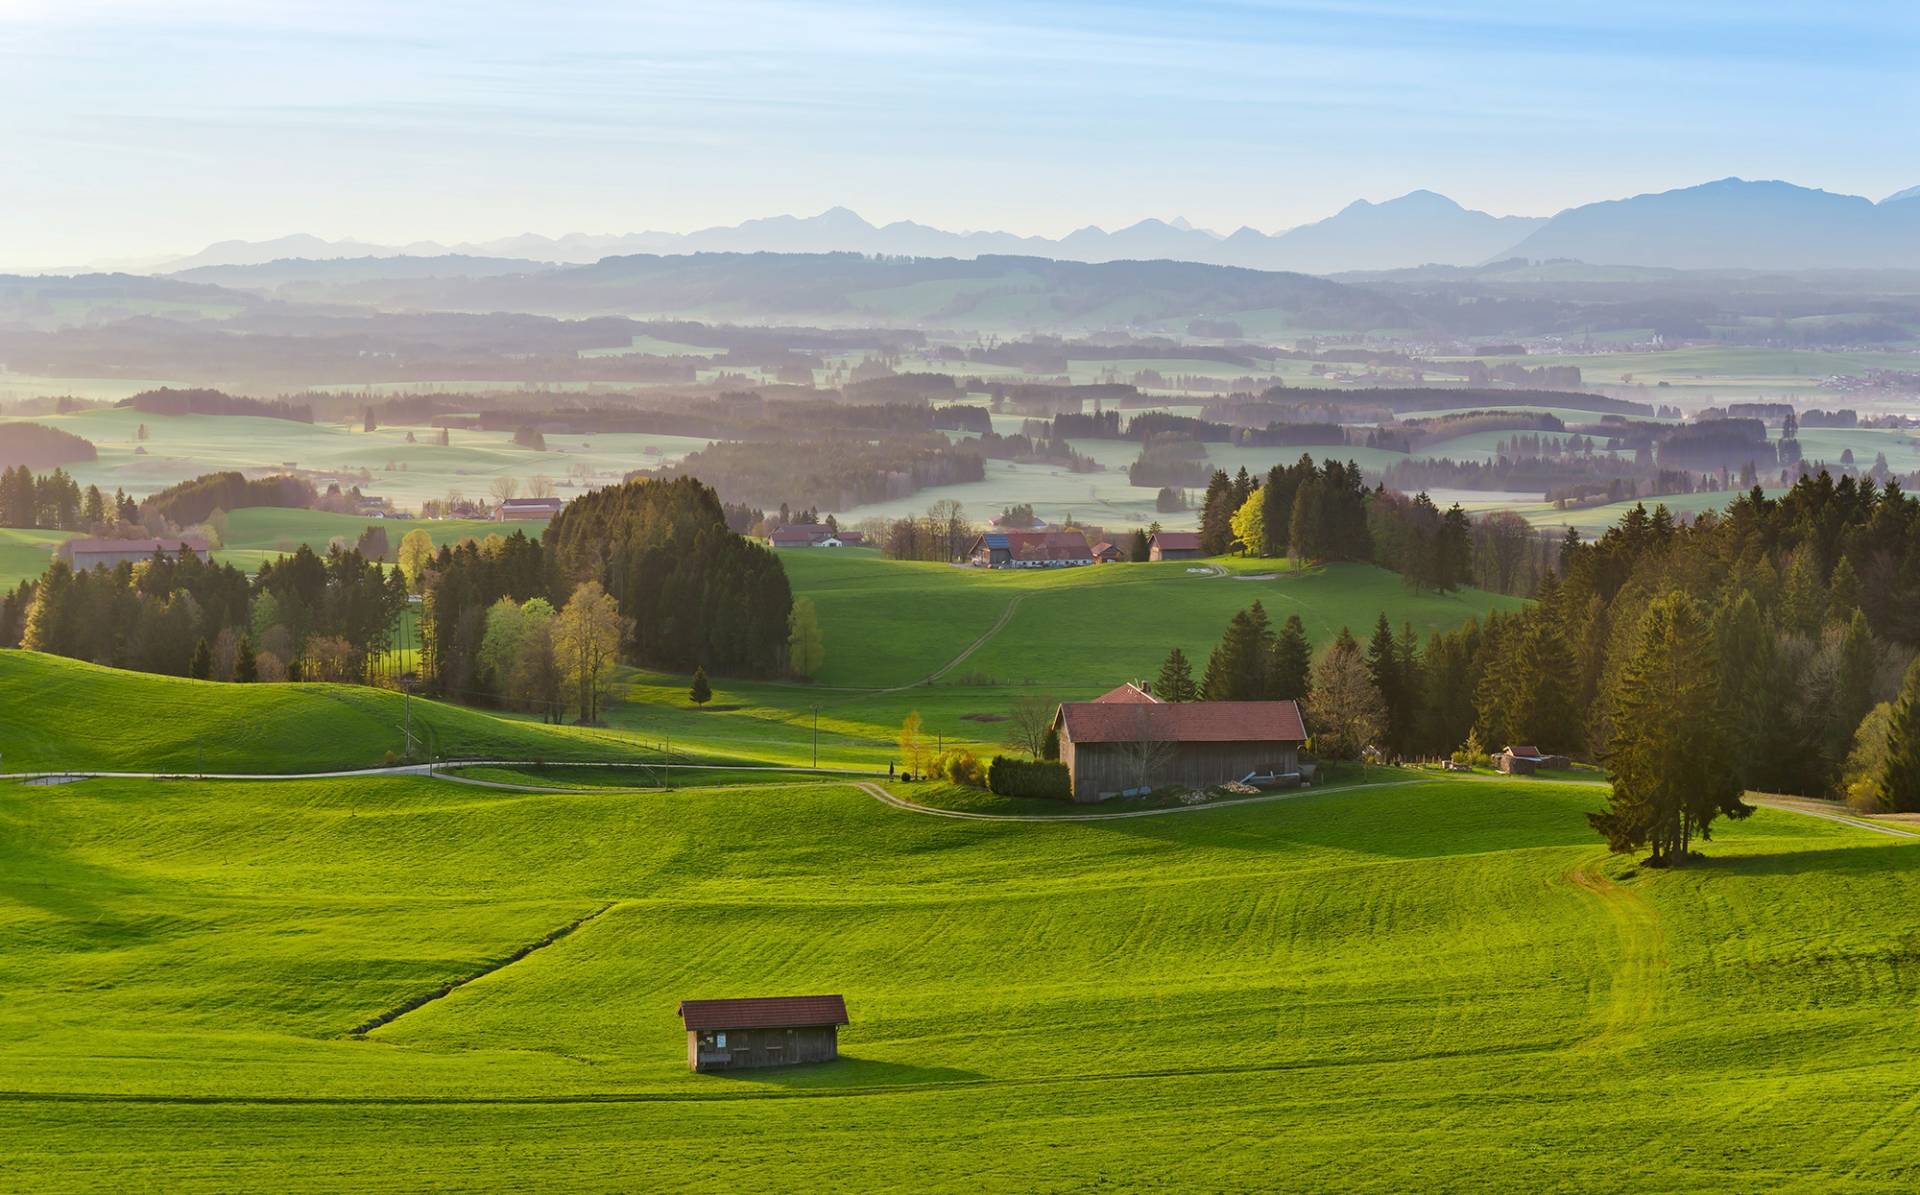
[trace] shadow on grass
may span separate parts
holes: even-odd
[[[1867,875],[1879,873],[1920,871],[1920,841],[1899,841],[1888,838],[1884,845],[1864,842],[1857,845],[1806,850],[1722,855],[1710,854],[1692,859],[1682,867],[1674,870],[1678,874],[1698,873],[1737,876],[1768,876],[1814,874],[1844,874]],[[1713,850],[1711,842],[1705,849]]]
[[[843,1054],[836,1061],[767,1068],[711,1072],[706,1077],[774,1089],[794,1089],[824,1087],[900,1086],[981,1080],[990,1077],[982,1073],[953,1067],[922,1066],[860,1058]]]

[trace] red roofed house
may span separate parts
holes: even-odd
[[[1126,562],[1127,558],[1126,552],[1117,545],[1109,541],[1102,541],[1093,545],[1092,551],[1095,561],[1102,564],[1111,563]]]
[[[111,539],[93,538],[69,540],[58,547],[57,555],[69,561],[74,571],[84,571],[99,566],[112,567],[122,562],[133,563],[149,560],[158,552],[174,555],[189,554],[204,558],[209,550],[208,542],[200,536],[130,539]]]
[[[1090,702],[1062,703],[1054,721],[1062,762],[1068,768],[1075,802],[1093,802],[1134,789],[1175,783],[1198,790],[1250,777],[1298,776],[1299,752],[1306,738],[1301,712],[1295,701],[1161,702],[1142,689],[1128,684]]]
[[[1199,533],[1187,531],[1160,531],[1151,536],[1149,558],[1154,561],[1200,558],[1203,554]]]
[[[979,537],[969,551],[969,560],[976,567],[1007,568],[1045,568],[1092,565],[1096,560],[1083,532],[1075,529],[1050,531],[991,531]]]
[[[838,995],[817,996],[688,1000],[680,1002],[678,1012],[688,1033],[688,1067],[697,1072],[769,1067],[837,1059],[837,1028],[849,1023],[843,996]]]

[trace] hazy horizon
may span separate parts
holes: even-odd
[[[1678,15],[1654,4],[1577,4],[1550,15],[1509,3],[1200,4],[1187,6],[770,4],[740,0],[638,13],[599,3],[531,13],[503,5],[291,4],[260,12],[229,1],[0,0],[0,102],[24,116],[0,128],[0,147],[20,168],[0,200],[0,263],[47,266],[185,254],[222,239],[265,240],[297,232],[382,243],[483,241],[524,233],[682,231],[845,205],[868,219],[1049,236],[1177,216],[1224,233],[1246,224],[1270,233],[1327,217],[1359,197],[1379,201],[1424,188],[1497,215],[1547,215],[1570,206],[1734,176],[1780,180],[1877,199],[1920,182],[1920,135],[1894,114],[1915,109],[1920,20],[1905,5],[1707,4]]]

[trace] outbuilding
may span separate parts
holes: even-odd
[[[1176,784],[1199,790],[1248,777],[1299,778],[1299,752],[1306,738],[1301,712],[1295,701],[1161,702],[1142,686],[1125,685],[1090,702],[1062,703],[1053,724],[1060,744],[1060,760],[1068,769],[1073,800],[1092,803],[1130,790]]]
[[[688,1062],[690,1070],[701,1072],[773,1067],[834,1060],[837,1056],[837,1029],[849,1023],[843,995],[816,996],[732,998],[681,1001],[678,1011],[688,1036]]]
[[[1159,531],[1151,537],[1149,548],[1149,558],[1154,561],[1190,559],[1200,558],[1203,554],[1199,533],[1189,531]]]
[[[91,538],[69,540],[57,549],[57,555],[67,560],[75,571],[85,571],[98,566],[112,567],[121,563],[137,563],[151,559],[157,554],[206,558],[210,546],[205,539],[195,536],[181,537],[125,539]]]

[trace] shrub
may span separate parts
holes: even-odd
[[[987,770],[973,753],[961,748],[947,749],[935,759],[933,767],[936,774],[944,776],[953,783],[978,788],[987,788]]]
[[[1031,762],[995,755],[987,772],[988,786],[993,793],[1005,796],[1053,799],[1071,799],[1071,783],[1069,771],[1065,765],[1055,762]]]

